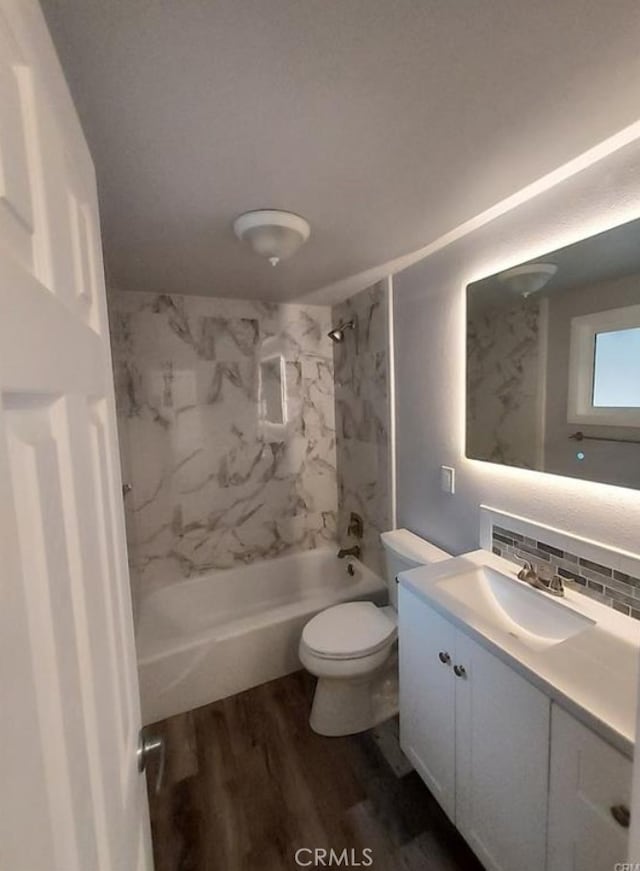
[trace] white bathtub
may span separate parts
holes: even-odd
[[[335,548],[322,548],[227,570],[215,571],[162,588],[140,599],[137,631],[137,643],[143,723],[147,724],[228,696],[299,669],[298,642],[305,623],[317,612],[342,601],[367,598],[381,603],[386,598],[386,587],[382,580],[358,561],[337,561]],[[354,568],[353,576],[347,571],[350,564]]]

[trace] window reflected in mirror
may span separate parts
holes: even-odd
[[[620,408],[640,408],[640,327],[606,332],[597,333],[595,337],[593,402],[594,407]]]

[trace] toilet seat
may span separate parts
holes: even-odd
[[[397,633],[395,622],[385,613],[388,609],[382,609],[370,602],[350,602],[331,607],[312,618],[306,625],[302,634],[302,642],[313,655],[323,659],[344,660],[366,657],[382,649],[395,640]]]

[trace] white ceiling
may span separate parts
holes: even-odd
[[[93,153],[100,191],[105,253],[109,284],[122,289],[281,299],[295,298],[416,249],[638,118],[640,5],[634,0],[205,0],[41,0]],[[313,228],[309,243],[291,260],[273,269],[235,239],[230,225],[239,212],[264,207],[288,209],[306,216]]]

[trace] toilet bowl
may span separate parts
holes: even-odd
[[[299,643],[299,655],[302,665],[318,679],[310,716],[310,725],[315,732],[328,736],[347,735],[367,730],[395,715],[398,709],[397,624],[397,576],[399,572],[424,564],[448,558],[450,555],[405,529],[383,533],[381,537],[385,552],[387,582],[390,605],[380,607],[371,602],[348,602],[329,608],[313,617],[305,626]]]
[[[299,649],[300,660],[305,668],[318,678],[310,719],[311,729],[320,734],[334,736],[350,734],[365,730],[394,715],[397,704],[397,670],[388,668],[397,635],[395,613],[392,607],[379,608],[371,602],[351,602],[332,607],[315,616],[304,628]]]

